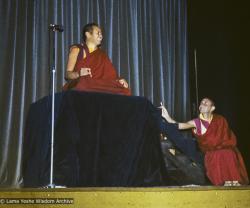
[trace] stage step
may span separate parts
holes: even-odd
[[[203,187],[172,187],[150,188],[67,188],[45,189],[0,189],[0,207],[27,207],[51,207],[55,208],[59,207],[94,208],[143,208],[202,208],[250,208],[250,186],[230,187],[201,186]]]

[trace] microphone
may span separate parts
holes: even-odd
[[[55,32],[56,31],[61,32],[65,31],[64,30],[62,25],[53,24],[50,24],[49,27],[49,29]]]

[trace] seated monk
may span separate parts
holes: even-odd
[[[204,98],[201,102],[199,108],[200,113],[199,117],[189,121],[185,122],[178,123],[170,117],[165,107],[161,105],[163,119],[164,117],[168,123],[176,123],[178,127],[180,129],[192,129],[193,133],[197,140],[200,148],[205,154],[204,164],[206,171],[206,175],[213,185],[223,185],[228,186],[243,185],[247,185],[249,182],[248,176],[243,159],[239,151],[236,146],[236,137],[232,130],[230,129],[226,120],[223,116],[213,113],[215,106],[213,101],[208,98]]]
[[[131,92],[125,79],[120,79],[117,75],[117,73],[109,58],[103,50],[99,48],[103,39],[102,32],[98,25],[94,23],[91,23],[84,26],[83,31],[83,39],[84,43],[71,46],[67,65],[66,76],[67,83],[63,86],[63,90],[67,90],[72,89],[81,91],[94,92],[99,92],[116,94],[127,95],[131,95]]]

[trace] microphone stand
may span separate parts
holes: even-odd
[[[196,96],[196,112],[198,115],[198,109],[199,103],[198,105],[199,100],[199,96],[198,85],[198,77],[197,62],[197,52],[195,48],[194,51],[194,58],[195,64],[194,62],[195,66],[195,86],[196,94],[195,92]]]
[[[54,183],[54,133],[55,113],[55,77],[56,73],[55,60],[55,38],[56,32],[63,32],[62,26],[53,24],[50,24],[49,29],[49,45],[50,51],[49,55],[50,59],[49,60],[50,66],[50,70],[52,74],[52,78],[51,103],[51,146],[50,151],[51,155],[50,160],[50,180],[49,184],[44,188],[61,188],[65,186],[56,186]],[[52,58],[51,55],[51,50],[52,52]]]

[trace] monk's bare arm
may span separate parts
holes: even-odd
[[[189,129],[194,128],[196,127],[194,122],[195,121],[191,120],[187,122],[177,122],[171,117],[170,116],[167,110],[164,106],[160,106],[160,107],[162,110],[162,117],[166,119],[169,123],[178,123],[178,128],[181,129]]]
[[[89,68],[81,68],[79,72],[75,72],[74,70],[77,59],[80,49],[78,47],[74,46],[72,47],[71,47],[68,59],[66,74],[65,76],[66,80],[71,80],[79,78],[81,76],[88,76],[92,77],[91,69]]]
[[[181,129],[188,129],[195,128],[196,127],[194,122],[195,121],[191,120],[190,121],[182,123],[180,121],[178,124],[178,128]]]
[[[79,52],[80,49],[78,47],[74,46],[70,48],[70,50],[68,58],[67,67],[65,77],[66,80],[71,80],[76,79],[80,77],[80,74],[79,73],[74,71],[75,66]]]

